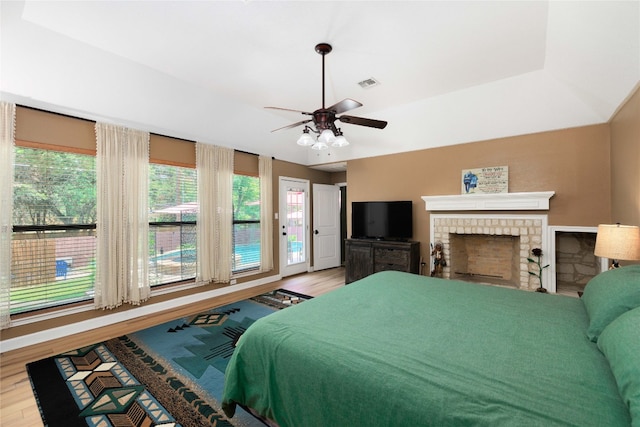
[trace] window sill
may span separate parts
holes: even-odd
[[[219,285],[197,286],[198,291],[193,290],[180,292],[175,291],[175,295],[154,298],[153,302],[148,302],[139,306],[124,305],[112,310],[95,310],[91,304],[76,308],[75,314],[69,315],[71,309],[48,314],[49,320],[40,315],[39,320],[34,320],[34,316],[29,317],[29,322],[34,324],[26,325],[27,319],[20,323],[27,326],[18,327],[13,321],[11,327],[0,331],[0,344],[4,352],[56,339],[99,328],[103,328],[118,323],[125,322],[167,311],[174,311],[179,308],[192,306],[206,300],[231,295],[249,290],[258,287],[269,284],[281,278],[277,274],[233,285]],[[67,318],[61,318],[63,311]],[[57,319],[51,320],[54,315]]]
[[[39,322],[77,314],[89,311],[96,310],[93,301],[89,301],[74,303],[65,307],[54,307],[31,313],[18,314],[11,317],[11,327],[17,327]],[[151,298],[159,296],[188,290],[199,287],[193,280],[187,282],[183,282],[161,286],[151,289]]]

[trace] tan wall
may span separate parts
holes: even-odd
[[[611,159],[612,169],[611,173],[612,181],[612,210],[611,223],[617,222],[628,225],[640,225],[640,85],[631,97],[620,109],[611,121]]]
[[[590,226],[609,221],[611,214],[609,124],[597,125],[486,141],[349,161],[347,169],[348,201],[348,218],[350,218],[350,203],[354,201],[381,200],[412,200],[414,204],[414,239],[422,242],[421,255],[426,259],[429,253],[429,217],[421,196],[459,194],[462,169],[496,166],[509,166],[509,192],[556,191],[550,202],[549,225]]]
[[[338,184],[345,183],[347,182],[347,178],[346,171],[344,172],[337,172],[331,173],[331,183],[334,184]]]

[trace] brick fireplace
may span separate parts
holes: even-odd
[[[424,196],[427,211],[430,211],[430,228],[431,244],[442,243],[447,266],[443,270],[443,278],[449,278],[511,287],[527,290],[533,290],[539,287],[538,279],[528,271],[537,271],[527,259],[531,254],[531,249],[540,248],[543,252],[543,265],[554,263],[554,256],[551,252],[548,231],[548,219],[546,214],[534,215],[530,214],[508,213],[491,214],[485,212],[490,210],[514,211],[548,210],[549,200],[554,192],[540,193],[510,193],[451,196]],[[542,278],[543,286],[549,289],[551,284],[550,268],[543,270]],[[447,213],[435,213],[439,211],[447,211]]]
[[[539,286],[536,278],[529,274],[530,264],[527,259],[531,254],[532,248],[541,248],[545,254],[549,253],[546,233],[547,225],[547,215],[497,215],[475,214],[431,214],[431,234],[433,242],[442,242],[447,266],[443,270],[443,278],[448,278],[507,286],[523,289],[533,290]],[[548,269],[544,269],[543,278],[543,285],[549,284]]]

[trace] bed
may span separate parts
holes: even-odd
[[[460,426],[535,425],[618,426],[640,426],[640,265],[600,274],[589,282],[582,299],[427,277],[392,271],[377,273],[332,292],[257,320],[242,336],[226,370],[222,409],[232,418],[238,404],[279,426]]]

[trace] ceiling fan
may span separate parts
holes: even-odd
[[[319,150],[328,148],[328,144],[337,147],[345,146],[349,144],[339,128],[335,124],[336,121],[351,124],[382,129],[386,128],[387,122],[383,121],[347,115],[336,116],[361,106],[364,104],[349,98],[347,98],[329,107],[325,107],[325,56],[332,51],[332,46],[327,43],[320,43],[315,46],[315,51],[322,56],[322,108],[318,109],[313,112],[309,112],[277,107],[266,107],[264,108],[296,112],[312,117],[274,130],[272,132],[296,127],[301,125],[305,125],[303,133],[297,142],[299,145],[308,146]],[[317,140],[311,136],[310,131],[318,134]],[[314,128],[306,124],[313,121]]]

